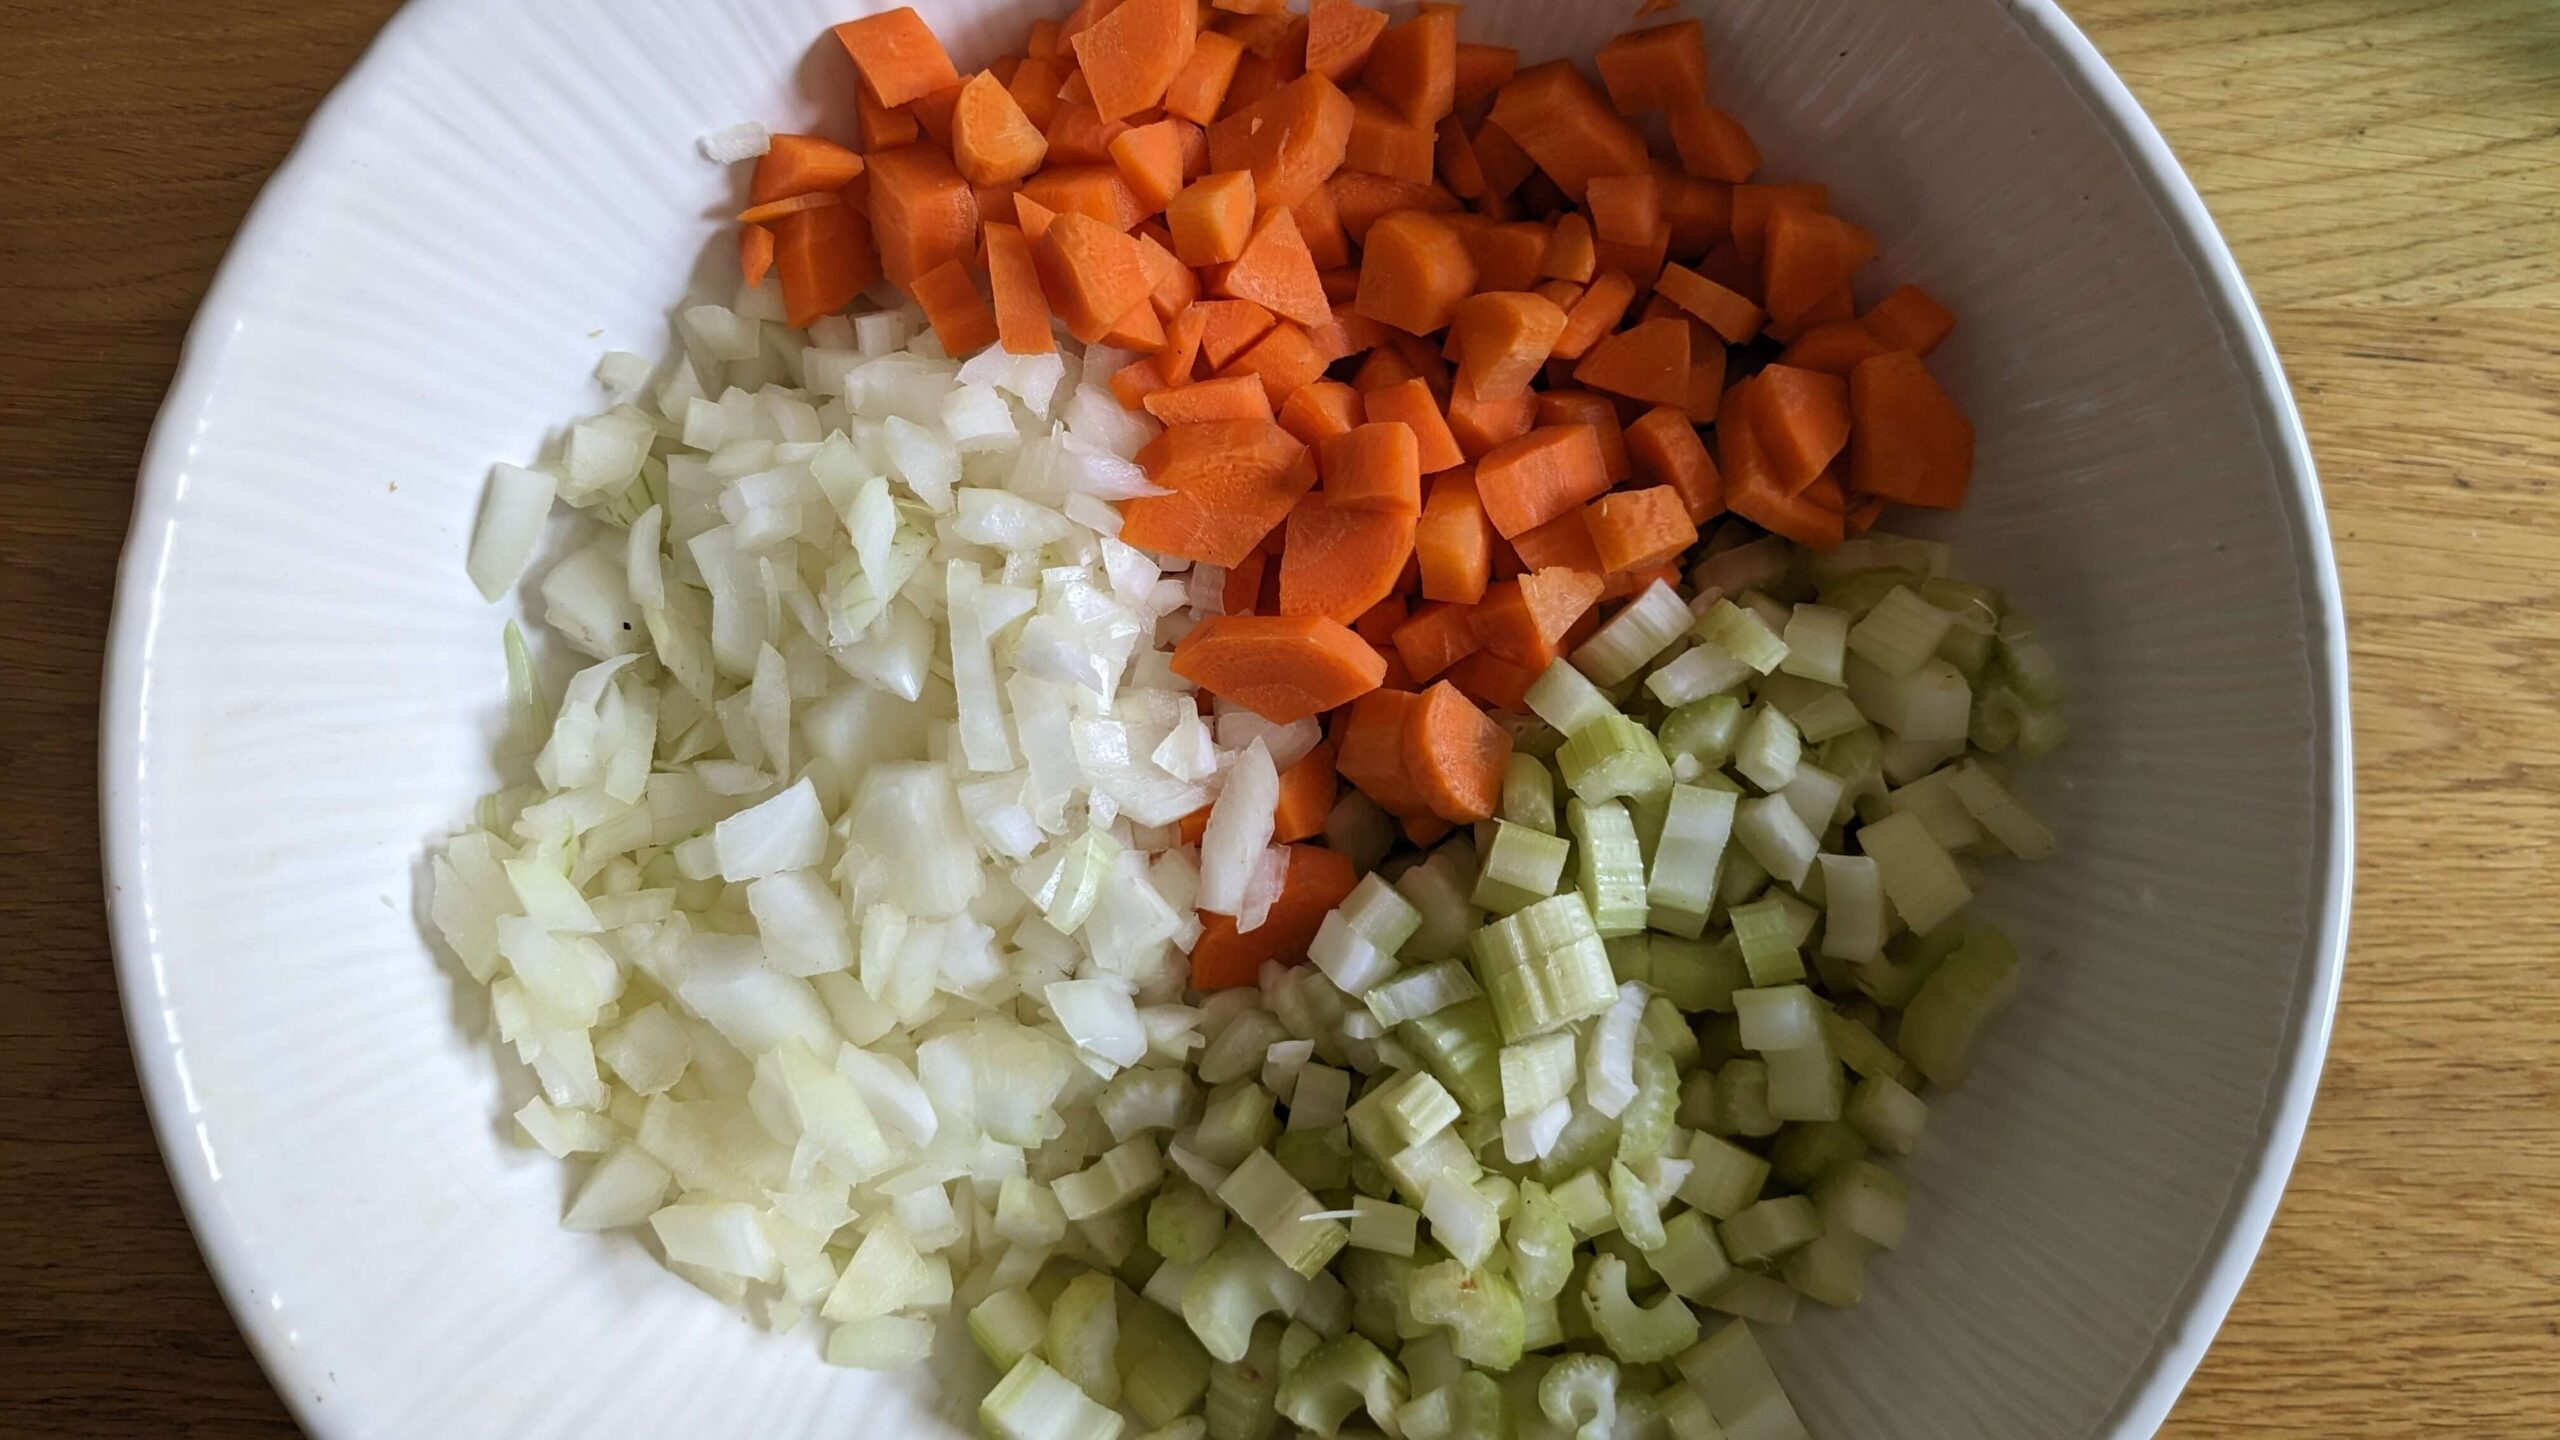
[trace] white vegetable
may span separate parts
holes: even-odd
[[[465,570],[485,599],[495,601],[514,587],[529,564],[551,510],[557,487],[556,478],[545,472],[503,464],[493,467],[473,537]]]

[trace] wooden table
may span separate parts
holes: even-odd
[[[2545,1437],[2560,1429],[2560,922],[2546,909],[2560,829],[2560,176],[2560,7],[2549,0],[2081,0],[2074,8],[2187,161],[2254,283],[2294,382],[2322,469],[2352,616],[2361,830],[2355,944],[2325,1090],[2287,1202],[2252,1280],[2168,1431],[2174,1437]],[[111,585],[141,445],[188,320],[246,204],[318,100],[393,7],[392,0],[0,0],[0,778],[0,1435],[287,1436],[292,1428],[219,1303],[173,1201],[140,1106],[108,964],[94,827],[94,718]]]

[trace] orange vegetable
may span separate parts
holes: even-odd
[[[1779,485],[1759,445],[1749,414],[1755,407],[1746,401],[1751,382],[1745,382],[1727,407],[1728,419],[1716,428],[1719,468],[1725,479],[1725,498],[1734,512],[1765,529],[1819,550],[1838,544],[1846,532],[1843,517]]]
[[[907,287],[916,277],[951,259],[968,259],[975,252],[979,223],[974,194],[947,155],[935,146],[917,144],[873,154],[868,163],[871,186],[870,221],[881,270],[892,283]]]
[[[1116,164],[1068,165],[1054,164],[1025,180],[1017,194],[1017,212],[1025,197],[1054,214],[1074,213],[1087,216],[1116,231],[1125,232],[1134,227],[1147,213]],[[1034,228],[1026,217],[1024,222],[1027,235]]]
[[[1421,507],[1420,476],[1414,431],[1399,423],[1363,423],[1338,436],[1325,438],[1316,445],[1323,496],[1335,508],[1410,517],[1419,515]]]
[[[775,239],[772,229],[760,224],[743,225],[740,234],[740,263],[742,280],[749,288],[760,286],[772,266],[775,256]]]
[[[1105,120],[1124,118],[1159,104],[1178,73],[1192,56],[1198,25],[1194,0],[1124,0],[1068,42],[1092,91],[1095,108]]]
[[[1239,934],[1233,917],[1201,912],[1202,931],[1190,951],[1191,986],[1211,991],[1256,983],[1264,963],[1294,964],[1302,961],[1325,917],[1348,897],[1358,878],[1350,860],[1334,851],[1311,845],[1291,844],[1281,887],[1261,926]]]
[[[1350,382],[1363,395],[1412,381],[1429,386],[1415,366],[1394,348],[1382,345],[1368,353]]]
[[[1709,73],[1700,22],[1692,19],[1619,35],[1601,47],[1593,58],[1613,107],[1623,116],[1651,111],[1672,112],[1703,103]]]
[[[1852,292],[1848,284],[1843,283],[1814,303],[1811,308],[1789,321],[1772,321],[1766,328],[1766,335],[1781,343],[1791,343],[1814,328],[1829,324],[1854,322],[1856,315]]]
[[[1492,97],[1517,71],[1518,51],[1510,47],[1461,42],[1456,46],[1453,100],[1457,108],[1466,109]]]
[[[1402,689],[1373,689],[1355,699],[1346,712],[1335,719],[1336,772],[1388,812],[1400,816],[1428,812],[1423,797],[1407,775],[1403,741],[1406,719],[1420,697]]]
[[[1684,256],[1698,256],[1724,237],[1730,225],[1731,186],[1690,177],[1658,164],[1656,173],[1661,189],[1662,216],[1669,231],[1669,250]]]
[[[1466,459],[1428,382],[1417,376],[1360,394],[1366,421],[1402,423],[1415,435],[1417,462],[1423,475],[1435,474],[1461,464]]]
[[[1472,140],[1479,164],[1484,174],[1489,195],[1506,196],[1519,189],[1537,170],[1537,163],[1504,129],[1488,118],[1477,127]]]
[[[832,26],[833,33],[856,65],[864,88],[876,103],[885,107],[902,106],[924,95],[959,83],[959,76],[942,44],[912,7],[903,7]],[[866,129],[866,143],[875,143]]]
[[[1260,305],[1244,300],[1202,300],[1192,309],[1204,317],[1200,353],[1211,370],[1223,369],[1272,328],[1274,317]]]
[[[1279,773],[1279,797],[1275,806],[1273,842],[1287,844],[1320,835],[1337,798],[1338,784],[1331,742],[1321,743]]]
[[[1526,714],[1525,694],[1540,673],[1511,663],[1487,651],[1479,650],[1452,665],[1443,677],[1471,699],[1491,710]]]
[[[1747,419],[1777,485],[1790,493],[1799,491],[1836,458],[1848,442],[1851,420],[1847,385],[1836,376],[1772,364],[1750,380],[1752,403]]]
[[[1779,358],[1780,364],[1831,374],[1846,379],[1860,361],[1895,348],[1880,341],[1866,324],[1858,322],[1834,322],[1810,327],[1789,344]]]
[[[1844,290],[1854,272],[1876,254],[1875,243],[1865,230],[1821,211],[1784,205],[1771,213],[1764,226],[1763,300],[1772,320],[1783,325],[1803,317],[1836,291]]]
[[[758,159],[752,175],[749,199],[754,206],[799,195],[840,190],[863,173],[865,163],[858,153],[821,137],[791,134],[773,134],[767,153]]]
[[[1197,303],[1185,309],[1167,324],[1167,346],[1160,354],[1167,377],[1179,383],[1189,383],[1196,369],[1207,318],[1200,313],[1200,307]]]
[[[1148,413],[1167,426],[1229,420],[1271,421],[1274,413],[1258,376],[1241,376],[1178,385],[1148,394],[1143,403]]]
[[[953,136],[953,116],[962,86],[957,83],[926,93],[904,107],[914,118],[924,135],[940,145],[950,146]]]
[[[1503,444],[1478,460],[1476,483],[1487,516],[1499,534],[1512,539],[1582,505],[1607,488],[1605,468],[1595,435],[1588,425],[1542,426]]]
[[[1238,565],[1228,570],[1221,586],[1221,613],[1235,615],[1256,613],[1263,583],[1274,553],[1268,538],[1259,546]]]
[[[1762,155],[1745,128],[1728,113],[1702,102],[1668,110],[1668,123],[1683,172],[1699,179],[1732,183],[1747,181],[1759,168]]]
[[[1768,218],[1776,209],[1789,208],[1825,211],[1828,206],[1828,188],[1820,184],[1788,183],[1736,184],[1732,194],[1730,227],[1739,259],[1757,268],[1762,258],[1762,243]],[[1755,268],[1750,284],[1757,286],[1760,280]],[[1732,283],[1717,275],[1720,283]]]
[[[1013,197],[1013,207],[1019,225],[1028,240],[1036,244],[1046,233],[1057,212],[1034,197],[1017,190]]]
[[[779,277],[788,325],[804,327],[822,316],[838,313],[880,278],[881,270],[864,217],[851,207],[840,205],[804,210],[783,217],[774,223],[774,268]]]
[[[1289,515],[1292,505],[1313,486],[1317,475],[1304,446],[1273,424],[1245,419],[1170,426],[1136,456],[1152,481],[1174,493],[1131,500],[1123,507],[1123,542],[1156,552],[1226,566],[1236,565]]]
[[[1469,824],[1489,818],[1499,803],[1503,777],[1513,746],[1509,733],[1489,718],[1452,685],[1444,681],[1430,686],[1407,711],[1403,740],[1407,776],[1434,817],[1453,824]]]
[[[1543,366],[1566,325],[1566,313],[1549,300],[1535,294],[1516,291],[1490,291],[1470,296],[1459,303],[1450,322],[1449,343],[1457,362],[1456,386],[1478,400],[1500,400],[1525,391]]]
[[[1044,132],[1044,138],[1061,106],[1059,88],[1065,77],[1066,69],[1052,59],[1034,56],[1024,60],[1006,83],[1007,90],[1027,119]]]
[[[884,106],[873,99],[867,86],[858,83],[853,90],[862,148],[871,153],[913,143],[921,132],[913,115],[903,108]]]
[[[1224,104],[1245,47],[1231,35],[1206,30],[1196,36],[1193,53],[1168,87],[1162,104],[1167,113],[1205,127],[1216,118]]]
[[[1520,72],[1497,93],[1490,117],[1570,199],[1581,200],[1592,177],[1648,174],[1650,163],[1642,135],[1609,108],[1602,96],[1569,61],[1554,61]]]
[[[1905,284],[1878,302],[1859,321],[1885,349],[1905,350],[1926,356],[1951,333],[1956,323],[1954,314],[1920,287]]]
[[[1461,234],[1478,269],[1477,288],[1481,291],[1529,291],[1541,278],[1539,271],[1549,241],[1549,227],[1536,221],[1480,222]]]
[[[1136,410],[1142,407],[1145,398],[1172,383],[1169,363],[1159,353],[1122,366],[1111,374],[1108,381],[1109,388],[1123,409]]]
[[[1692,336],[1687,322],[1672,317],[1643,322],[1601,340],[1575,367],[1574,376],[1582,384],[1639,400],[1665,404],[1683,404],[1688,400]]]
[[[1566,360],[1580,359],[1612,331],[1634,301],[1636,284],[1621,271],[1604,271],[1586,287],[1581,297],[1567,308],[1568,325],[1554,347],[1555,358]]]
[[[1472,612],[1476,637],[1485,650],[1511,663],[1540,671],[1557,658],[1569,630],[1599,600],[1604,583],[1598,573],[1550,566],[1492,584]]]
[[[1018,180],[1036,170],[1048,152],[1048,142],[1010,92],[984,71],[961,86],[951,119],[952,145],[956,167],[973,185],[1000,185]]]
[[[1664,405],[1647,412],[1625,431],[1630,460],[1637,477],[1650,484],[1671,486],[1680,496],[1690,520],[1700,524],[1725,510],[1721,479],[1691,420],[1679,410]]]
[[[1473,629],[1471,604],[1432,602],[1421,607],[1394,629],[1392,641],[1409,677],[1417,681],[1428,681],[1482,646]]]
[[[1235,260],[1242,254],[1254,220],[1255,200],[1251,175],[1245,171],[1226,171],[1203,176],[1176,195],[1167,209],[1167,221],[1174,239],[1174,252],[1186,265],[1205,266]]]
[[[1612,487],[1628,479],[1630,471],[1623,430],[1618,419],[1617,403],[1605,396],[1584,390],[1550,390],[1537,394],[1536,423],[1540,425],[1589,424],[1599,444],[1606,480]]]
[[[1107,224],[1079,212],[1063,212],[1053,220],[1033,248],[1043,289],[1053,311],[1075,337],[1086,344],[1100,342],[1124,314],[1148,302],[1151,288],[1138,242]]]
[[[1143,229],[1136,234],[1142,266],[1148,278],[1150,303],[1158,319],[1169,319],[1187,309],[1198,297],[1199,281],[1192,269],[1182,264],[1154,233]]]
[[[1586,509],[1584,519],[1604,569],[1611,572],[1646,569],[1677,559],[1697,541],[1697,528],[1679,491],[1668,484],[1644,489],[1603,494]]]
[[[1110,163],[1109,142],[1129,127],[1127,120],[1105,120],[1089,102],[1063,99],[1044,127],[1049,150],[1049,163],[1053,166],[1103,165]]]
[[[1642,174],[1594,176],[1586,188],[1585,204],[1597,245],[1650,246],[1656,234],[1664,229],[1661,180],[1649,170]]]
[[[1369,227],[1365,240],[1360,286],[1355,308],[1358,313],[1416,335],[1437,331],[1448,324],[1459,302],[1475,289],[1476,268],[1459,236],[1442,219],[1420,211],[1401,211],[1383,216]]]
[[[1434,165],[1436,175],[1451,192],[1462,199],[1479,199],[1489,194],[1489,188],[1471,139],[1456,114],[1442,117],[1435,128]]]
[[[1259,203],[1266,209],[1294,205],[1323,182],[1342,162],[1353,118],[1352,100],[1320,73],[1301,76],[1239,110],[1233,110],[1208,128],[1211,162],[1215,170],[1243,169],[1252,171]]]
[[[1338,220],[1351,242],[1365,245],[1369,229],[1382,217],[1403,209],[1438,214],[1452,214],[1462,209],[1456,195],[1436,184],[1421,185],[1345,169],[1329,177],[1323,187],[1332,203]]]
[[[1319,186],[1296,204],[1288,208],[1315,265],[1322,271],[1348,266],[1352,257],[1350,243],[1329,187]],[[1333,294],[1328,287],[1327,296],[1330,302]],[[1347,302],[1351,295],[1347,292],[1343,298]]]
[[[1569,212],[1559,218],[1550,232],[1547,245],[1541,257],[1539,272],[1541,276],[1585,284],[1591,281],[1595,273],[1594,234],[1590,223],[1580,212]]]
[[[1584,507],[1579,507],[1508,541],[1517,564],[1512,568],[1515,575],[1553,568],[1595,574],[1603,571],[1584,519]],[[1497,564],[1497,577],[1503,572]]]
[[[1362,80],[1411,124],[1427,129],[1455,107],[1458,17],[1453,8],[1425,8],[1413,18],[1389,28],[1376,39],[1362,74]]]
[[[1307,13],[1308,24],[1305,59],[1307,71],[1322,74],[1337,83],[1346,83],[1362,69],[1388,19],[1383,13],[1347,0],[1311,0]]]
[[[1528,434],[1535,424],[1536,394],[1527,392],[1502,400],[1480,401],[1463,391],[1453,389],[1447,399],[1446,424],[1463,458],[1481,459],[1503,444]]]
[[[1208,279],[1211,292],[1226,298],[1252,301],[1281,316],[1309,325],[1323,324],[1333,317],[1315,266],[1290,212],[1282,208],[1266,211],[1254,225],[1241,254],[1233,262],[1211,269]]]
[[[1239,704],[1276,723],[1287,724],[1333,709],[1375,689],[1385,670],[1380,654],[1340,622],[1324,615],[1212,616],[1194,628],[1175,646],[1170,669],[1213,695]]]
[[[761,224],[777,220],[783,216],[803,210],[846,204],[847,198],[839,192],[825,191],[795,195],[751,206],[736,217],[741,224]]]
[[[1962,503],[1971,479],[1974,439],[1972,426],[1914,353],[1894,350],[1863,361],[1853,370],[1849,384],[1853,440],[1850,450],[1850,484],[1865,495],[1932,508],[1952,508]]]
[[[964,359],[998,340],[999,331],[996,317],[977,289],[966,264],[954,258],[915,278],[909,293],[922,309],[947,355]]]
[[[1764,316],[1762,310],[1749,299],[1683,266],[1667,265],[1656,282],[1657,292],[1711,328],[1727,343],[1742,344],[1757,334]]]
[[[1321,378],[1328,362],[1317,349],[1307,329],[1292,322],[1282,321],[1275,324],[1225,367],[1220,368],[1219,374],[1259,374],[1269,394],[1282,403],[1298,389]]]
[[[1159,351],[1165,346],[1166,336],[1151,299],[1134,304],[1107,327],[1100,337],[1100,342],[1113,347],[1151,353]]]
[[[1107,151],[1142,214],[1161,213],[1182,186],[1182,158],[1181,121],[1168,119],[1126,129],[1109,142]]]
[[[1346,143],[1343,167],[1348,170],[1385,176],[1415,184],[1429,184],[1433,178],[1437,138],[1432,127],[1412,123],[1380,96],[1364,87],[1351,92],[1354,119]]]
[[[1460,469],[1435,477],[1417,526],[1415,545],[1421,592],[1425,599],[1471,605],[1481,599],[1489,582],[1492,531],[1481,504],[1472,470]]]
[[[1360,395],[1348,385],[1338,381],[1317,381],[1301,387],[1278,409],[1277,422],[1299,440],[1313,447],[1329,436],[1345,434],[1361,422]]]
[[[1391,645],[1393,631],[1404,623],[1408,613],[1404,596],[1392,592],[1364,612],[1352,625],[1354,631],[1374,646],[1383,648]],[[1390,663],[1397,663],[1394,656],[1390,653]]]
[[[1285,616],[1328,616],[1347,625],[1397,589],[1397,581],[1412,550],[1415,517],[1338,506],[1320,491],[1304,495],[1289,511],[1281,556],[1278,609]]]

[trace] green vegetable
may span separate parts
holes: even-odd
[[[1756,1265],[1777,1259],[1821,1234],[1821,1221],[1811,1199],[1798,1194],[1762,1200],[1721,1223],[1718,1235],[1731,1259],[1739,1265]]]
[[[1482,868],[1470,897],[1472,903],[1500,915],[1509,915],[1555,893],[1573,849],[1570,842],[1553,834],[1505,819],[1495,822],[1492,844],[1485,851]]]
[[[1579,885],[1596,933],[1603,937],[1638,933],[1644,929],[1649,918],[1643,853],[1625,806],[1613,801],[1593,803],[1578,798],[1567,805],[1568,824],[1573,833]]]
[[[979,1424],[993,1440],[1118,1440],[1124,1423],[1119,1415],[1086,1395],[1079,1387],[1036,1357],[1025,1354],[979,1405]]]
[[[1581,1295],[1584,1311],[1595,1333],[1613,1356],[1624,1363],[1641,1364],[1670,1359],[1695,1343],[1699,1332],[1698,1319],[1678,1295],[1666,1293],[1649,1306],[1639,1306],[1627,1296],[1627,1264],[1617,1256],[1604,1254],[1593,1260]]]
[[[1116,1361],[1119,1336],[1117,1283],[1108,1275],[1088,1270],[1072,1278],[1048,1315],[1045,1354],[1049,1365],[1102,1405],[1116,1405],[1120,1398],[1120,1379]]]
[[[1539,1384],[1540,1408],[1548,1420],[1573,1430],[1575,1440],[1610,1440],[1618,1419],[1618,1367],[1608,1359],[1582,1352],[1559,1357]]]
[[[1286,1375],[1278,1391],[1277,1408],[1284,1417],[1322,1436],[1334,1436],[1354,1409],[1363,1409],[1380,1425],[1392,1425],[1407,1396],[1406,1378],[1400,1368],[1366,1337],[1349,1333],[1325,1342]]]
[[[1905,1010],[1898,1038],[1903,1055],[1935,1084],[1950,1086],[1960,1083],[1969,1069],[1973,1046],[1982,1028],[2017,988],[2017,950],[1999,930],[1987,928],[1968,937],[1926,980]]]
[[[1526,1328],[1520,1291],[1511,1280],[1495,1270],[1471,1270],[1453,1258],[1419,1269],[1413,1273],[1408,1301],[1412,1316],[1423,1324],[1449,1327],[1454,1353],[1471,1364],[1505,1371],[1520,1361]]]

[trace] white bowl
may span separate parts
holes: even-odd
[[[942,1378],[829,1370],[807,1336],[767,1337],[659,1269],[632,1240],[560,1232],[563,1167],[514,1145],[477,995],[437,962],[414,905],[423,848],[470,816],[500,720],[500,621],[463,578],[462,553],[488,462],[532,456],[554,426],[596,404],[588,372],[605,347],[656,351],[689,272],[721,270],[734,178],[695,155],[695,136],[737,119],[839,123],[850,72],[823,28],[847,13],[819,0],[418,0],[393,20],[263,195],[201,313],[149,449],[119,596],[106,695],[105,818],[115,938],[134,1042],[177,1187],[241,1324],[296,1413],[320,1436],[936,1434],[968,1414],[985,1374],[954,1354]],[[1877,276],[1922,282],[1963,317],[1936,363],[1981,428],[1974,503],[1945,526],[1965,571],[2005,586],[2041,621],[2073,684],[2073,739],[2031,791],[2066,842],[2060,861],[2003,874],[1990,903],[2031,959],[2023,994],[1912,1165],[1913,1232],[1854,1313],[1814,1315],[1775,1341],[1781,1369],[1823,1440],[2149,1435],[2228,1307],[2274,1208],[2310,1106],[2339,977],[2348,886],[2348,733],[2340,603],[2311,462],[2264,330],[2200,202],[2132,98],[2046,0],[1731,0],[1708,8],[1716,94],[1765,141],[1774,175],[1820,179],[1884,244]],[[1590,52],[1634,7],[1482,0],[1468,30],[1542,56]],[[965,61],[1018,37],[1033,11],[1017,3],[925,5]]]

